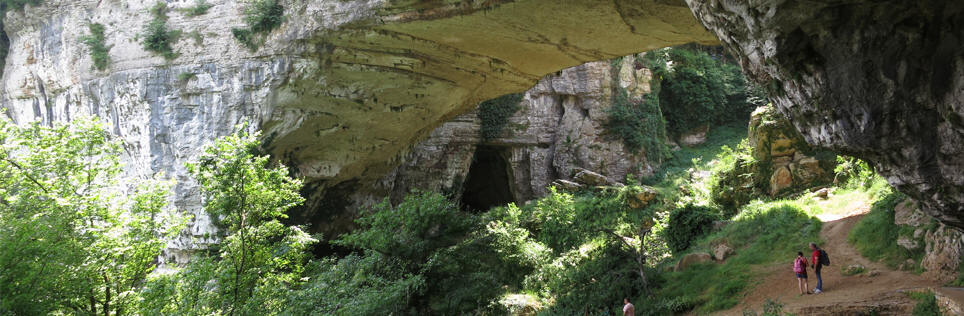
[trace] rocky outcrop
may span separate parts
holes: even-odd
[[[889,2],[853,0],[814,3],[810,2],[775,0],[754,1],[686,0],[698,19],[720,38],[724,45],[739,61],[745,73],[763,87],[767,87],[771,100],[788,118],[810,144],[873,162],[893,186],[923,203],[927,213],[952,226],[964,227],[964,104],[964,52],[960,49],[964,33],[964,2],[936,0]]]
[[[706,253],[691,253],[682,257],[675,267],[674,271],[682,271],[693,265],[698,264],[713,262],[713,258],[710,254]]]
[[[481,150],[495,151],[505,165],[506,181],[511,194],[510,202],[524,202],[545,195],[550,184],[568,190],[576,190],[586,187],[615,184],[624,180],[629,175],[640,179],[651,174],[657,165],[648,159],[645,152],[633,152],[626,149],[621,140],[608,136],[604,125],[608,118],[606,111],[612,104],[612,92],[614,83],[629,91],[629,98],[640,99],[650,91],[651,72],[637,63],[633,55],[610,62],[594,62],[567,69],[546,77],[523,95],[518,112],[511,116],[501,136],[484,140],[480,135],[481,122],[476,111],[461,115],[432,131],[428,137],[414,146],[402,160],[400,166],[374,183],[360,182],[356,184],[357,191],[353,194],[349,209],[363,207],[386,196],[397,202],[413,189],[447,192],[457,200],[472,188],[465,187],[473,167],[473,161],[477,161]],[[651,196],[640,193],[644,199]],[[489,168],[484,172],[497,172]],[[646,200],[636,204],[644,204],[650,201]],[[486,177],[502,176],[490,174]]]
[[[907,199],[897,204],[894,209],[894,223],[899,227],[910,227],[900,231],[912,231],[912,234],[902,234],[898,236],[897,244],[911,252],[920,252],[923,245],[923,257],[918,265],[925,271],[923,275],[931,279],[945,283],[957,279],[959,269],[964,253],[964,234],[958,230],[948,226],[934,222],[934,220],[926,216],[921,209],[920,204],[913,200]],[[916,267],[918,263],[910,259],[909,266]]]
[[[816,150],[809,146],[787,120],[771,106],[765,106],[757,109],[752,113],[749,125],[748,140],[749,144],[752,148],[752,156],[762,169],[762,179],[769,179],[767,191],[772,197],[795,189],[797,191],[827,184],[832,181],[836,155],[830,152]]]
[[[763,195],[782,196],[817,188],[832,183],[837,156],[831,152],[815,149],[808,145],[784,117],[771,106],[758,107],[752,114],[749,123],[747,144],[750,148],[742,148],[733,153],[735,157],[726,168],[719,168],[711,186],[711,198],[719,205],[732,212],[750,201]],[[821,193],[826,199],[828,190]]]

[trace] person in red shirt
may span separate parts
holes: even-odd
[[[820,263],[820,248],[816,244],[811,242],[809,246],[812,251],[812,264],[817,280],[817,284],[814,290],[814,294],[817,294],[823,292],[822,288],[822,284],[821,271],[822,266]]]

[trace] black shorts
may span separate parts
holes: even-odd
[[[807,274],[805,273],[795,273],[797,278],[807,279]]]

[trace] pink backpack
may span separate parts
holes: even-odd
[[[793,268],[795,273],[803,273],[805,270],[805,263],[804,259],[798,258],[796,259],[795,259]]]

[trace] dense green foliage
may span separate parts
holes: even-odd
[[[358,219],[359,229],[338,239],[336,243],[356,249],[360,252],[338,260],[331,259],[321,265],[317,273],[300,296],[321,298],[321,304],[306,304],[300,307],[306,313],[344,315],[389,309],[398,314],[457,314],[468,313],[488,305],[504,291],[503,285],[516,288],[539,254],[525,253],[518,243],[520,237],[518,233],[496,225],[484,226],[479,216],[460,211],[458,207],[439,193],[415,192],[394,208],[386,200]]]
[[[720,207],[726,217],[733,216],[741,207],[754,199],[764,195],[769,184],[769,174],[764,172],[770,167],[758,161],[752,156],[752,149],[745,138],[734,149],[724,145],[721,152],[715,158],[715,163],[711,170],[711,178],[708,182],[709,197],[712,202]]]
[[[494,209],[487,215],[496,223],[520,234],[518,248],[531,250],[523,252],[542,254],[534,257],[535,268],[525,279],[520,293],[530,293],[548,305],[543,313],[553,315],[612,312],[623,297],[637,295],[647,291],[649,275],[653,273],[651,258],[660,258],[668,252],[654,231],[656,206],[639,209],[628,207],[627,198],[636,192],[636,188],[629,186],[602,192],[574,194],[552,191],[544,198],[519,208],[513,205]]]
[[[186,268],[175,274],[156,276],[145,289],[152,299],[143,301],[142,307],[145,314],[209,315],[216,314],[271,315],[284,310],[293,287],[299,285],[309,256],[308,249],[316,240],[297,227],[284,226],[279,220],[285,218],[287,209],[304,202],[298,192],[302,185],[300,181],[289,178],[287,167],[269,167],[269,157],[256,155],[260,143],[257,134],[239,133],[222,138],[206,148],[197,163],[189,164],[188,169],[200,184],[205,203],[205,210],[220,229],[220,244],[199,256]],[[212,283],[215,290],[210,289]]]
[[[152,18],[144,27],[143,33],[139,34],[144,49],[161,55],[168,60],[176,58],[178,54],[174,51],[172,46],[180,35],[180,30],[169,30],[167,27],[167,12],[168,10],[166,2],[157,2],[150,10]]]
[[[605,126],[610,134],[622,139],[625,146],[632,152],[644,151],[648,157],[654,161],[661,161],[670,153],[664,142],[666,135],[665,122],[662,115],[657,94],[650,93],[639,102],[632,102],[629,98],[625,89],[617,88],[614,93],[612,106],[607,109],[608,119]]]
[[[251,51],[256,51],[263,44],[268,33],[280,26],[284,20],[284,7],[280,5],[279,0],[251,0],[246,5],[244,12],[244,21],[248,27],[244,28],[233,28],[232,33],[235,38]]]
[[[677,208],[670,212],[669,220],[666,228],[664,232],[667,244],[673,252],[681,252],[689,247],[692,242],[702,237],[711,231],[713,222],[719,219],[718,212],[714,209],[706,206],[694,205],[690,204]]]
[[[105,29],[104,25],[97,23],[92,23],[88,25],[90,33],[91,34],[80,37],[81,42],[88,46],[95,68],[99,70],[104,70],[107,68],[109,61],[109,55],[108,55],[110,47],[106,46]]]
[[[189,17],[194,17],[206,14],[209,9],[213,7],[213,5],[209,3],[205,0],[196,0],[194,5],[190,7],[183,9],[184,14]]]
[[[154,268],[155,260],[165,245],[182,226],[180,220],[162,211],[166,201],[166,185],[155,181],[144,181],[127,192],[119,191],[117,179],[121,171],[119,160],[120,146],[109,139],[108,134],[98,122],[85,118],[79,118],[69,125],[59,123],[50,128],[37,123],[19,127],[4,119],[0,119],[0,314],[36,315],[41,314],[119,314],[132,310],[137,301],[136,288]]]
[[[612,97],[612,104],[606,111],[608,116],[604,126],[608,132],[608,136],[620,139],[630,152],[638,152],[643,149],[648,159],[657,162],[661,161],[669,156],[669,151],[664,142],[666,138],[666,123],[661,112],[659,99],[660,81],[658,77],[654,78],[650,81],[650,87],[652,92],[637,100],[630,97],[627,90],[619,85],[619,70],[624,58],[618,58],[611,61]],[[646,54],[633,60],[636,66],[655,68],[666,61],[653,59],[658,54]]]
[[[480,135],[483,140],[490,140],[498,137],[503,136],[503,132],[511,116],[521,109],[520,103],[524,95],[519,93],[517,94],[509,94],[485,101],[479,104],[478,111],[478,115],[480,122]]]
[[[759,89],[750,89],[737,65],[724,61],[724,56],[715,56],[700,50],[688,47],[676,47],[646,53],[654,55],[653,59],[663,63],[655,63],[654,74],[661,78],[661,88],[659,92],[660,105],[667,124],[667,128],[671,133],[678,135],[711,123],[720,124],[746,119],[755,108],[766,103],[765,99]]]

